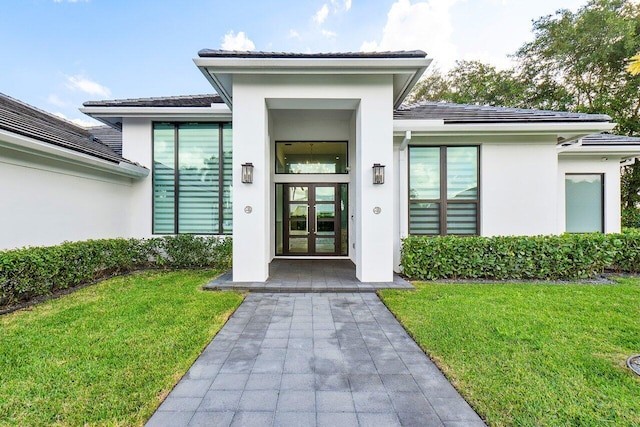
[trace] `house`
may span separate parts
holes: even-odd
[[[358,279],[364,282],[389,282],[399,262],[401,239],[409,234],[530,235],[598,231],[607,233],[620,231],[620,163],[640,155],[640,139],[595,135],[613,129],[609,116],[438,103],[402,104],[405,98],[431,62],[422,51],[305,54],[201,50],[194,62],[218,94],[86,102],[80,111],[121,132],[121,147],[111,141],[110,173],[100,168],[101,179],[90,195],[78,192],[75,200],[82,208],[74,220],[90,219],[96,227],[112,220],[109,236],[140,237],[179,233],[233,236],[233,280],[241,282],[262,282],[268,278],[270,261],[276,257],[349,258],[354,262]],[[51,181],[32,185],[32,194],[50,188],[49,203],[65,184]],[[60,206],[45,210],[41,203],[37,215],[58,216],[70,214]],[[51,240],[61,239],[51,229]],[[25,222],[37,221],[33,214]],[[85,163],[73,167],[88,169]],[[83,141],[97,136],[85,135]]]
[[[51,245],[69,241],[126,236],[130,234],[128,223],[130,199],[133,182],[145,178],[150,170],[124,158],[104,144],[88,130],[4,95],[0,94],[0,216],[0,250],[26,246]]]

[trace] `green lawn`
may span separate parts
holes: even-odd
[[[478,412],[493,426],[513,425],[524,426],[553,426],[640,425],[640,378],[627,369],[625,363],[627,356],[640,352],[640,279],[622,279],[615,285],[499,284],[416,284],[417,292],[381,291],[384,302]]]
[[[0,425],[141,425],[150,417],[160,401],[184,373],[242,300],[241,294],[203,291],[198,288],[216,275],[214,271],[182,271],[169,273],[148,272],[111,279],[33,308],[0,317]]]

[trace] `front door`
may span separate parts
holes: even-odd
[[[284,235],[283,254],[290,255],[341,255],[342,234],[341,229],[341,210],[340,184],[284,184],[283,189],[283,221]]]

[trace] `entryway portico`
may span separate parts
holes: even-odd
[[[352,260],[356,267],[356,278],[363,282],[393,282],[394,239],[397,235],[397,208],[394,203],[393,111],[430,63],[423,52],[415,52],[289,55],[255,52],[231,52],[203,50],[194,61],[232,110],[234,135],[233,146],[233,282],[265,282],[269,276],[269,263],[278,255],[299,256],[322,255],[341,256]],[[313,143],[346,141],[348,159],[344,173],[318,173],[314,171],[287,173],[277,172],[277,142]],[[373,164],[386,165],[385,184],[373,184],[372,169]],[[283,201],[291,187],[306,187],[302,200]],[[242,183],[241,164],[253,163],[253,183]],[[324,194],[318,197],[316,189],[325,187]],[[291,231],[299,233],[293,245]],[[332,201],[326,188],[334,188]],[[306,242],[307,253],[294,253],[303,251]],[[278,251],[287,244],[288,250]],[[346,191],[343,201],[340,191]],[[290,215],[292,206],[297,211]]]

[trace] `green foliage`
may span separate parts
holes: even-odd
[[[461,237],[457,236],[412,236],[403,240],[401,263],[404,274],[412,279],[421,280],[452,279],[543,280],[564,280],[593,278],[607,269],[630,272],[640,272],[640,231],[628,230],[621,234],[566,234],[558,236]]]
[[[418,343],[438,365],[472,406],[477,410],[490,426],[640,426],[638,399],[640,395],[640,380],[625,365],[625,359],[640,350],[640,324],[637,320],[640,297],[640,278],[627,278],[613,284],[555,284],[533,283],[468,284],[416,283],[414,292],[391,290],[380,291],[384,302]]]
[[[630,228],[640,228],[640,209],[636,208],[623,208],[622,213],[622,226]]]
[[[37,305],[31,309],[0,316],[0,426],[142,426],[151,416],[161,401],[185,373],[242,300],[240,293],[203,291],[199,288],[216,276],[219,270],[147,271],[109,279],[66,296]]]
[[[418,83],[408,98],[412,102],[424,100],[523,108],[569,111],[609,115],[616,124],[615,133],[633,136],[640,135],[640,76],[627,72],[630,57],[637,66],[640,47],[640,3],[629,0],[590,0],[576,12],[564,8],[533,22],[534,39],[521,47],[514,56],[516,65],[510,69],[499,71],[493,66],[476,61],[461,61],[449,72],[444,75],[435,70]],[[640,161],[624,168],[622,175],[622,208],[640,208]]]
[[[408,99],[413,102],[423,100],[451,102],[465,104],[478,104],[497,106],[511,106],[520,104],[519,100],[526,89],[512,70],[498,70],[493,66],[477,61],[457,61],[454,68],[444,75],[437,70],[431,72],[416,85]]]
[[[229,237],[224,239],[201,237],[190,235],[179,235],[145,240],[131,239],[111,239],[76,242],[67,242],[57,246],[25,248],[0,252],[0,306],[11,305],[96,280],[100,278],[144,268],[216,268],[221,270],[228,269],[231,264],[232,241]]]

